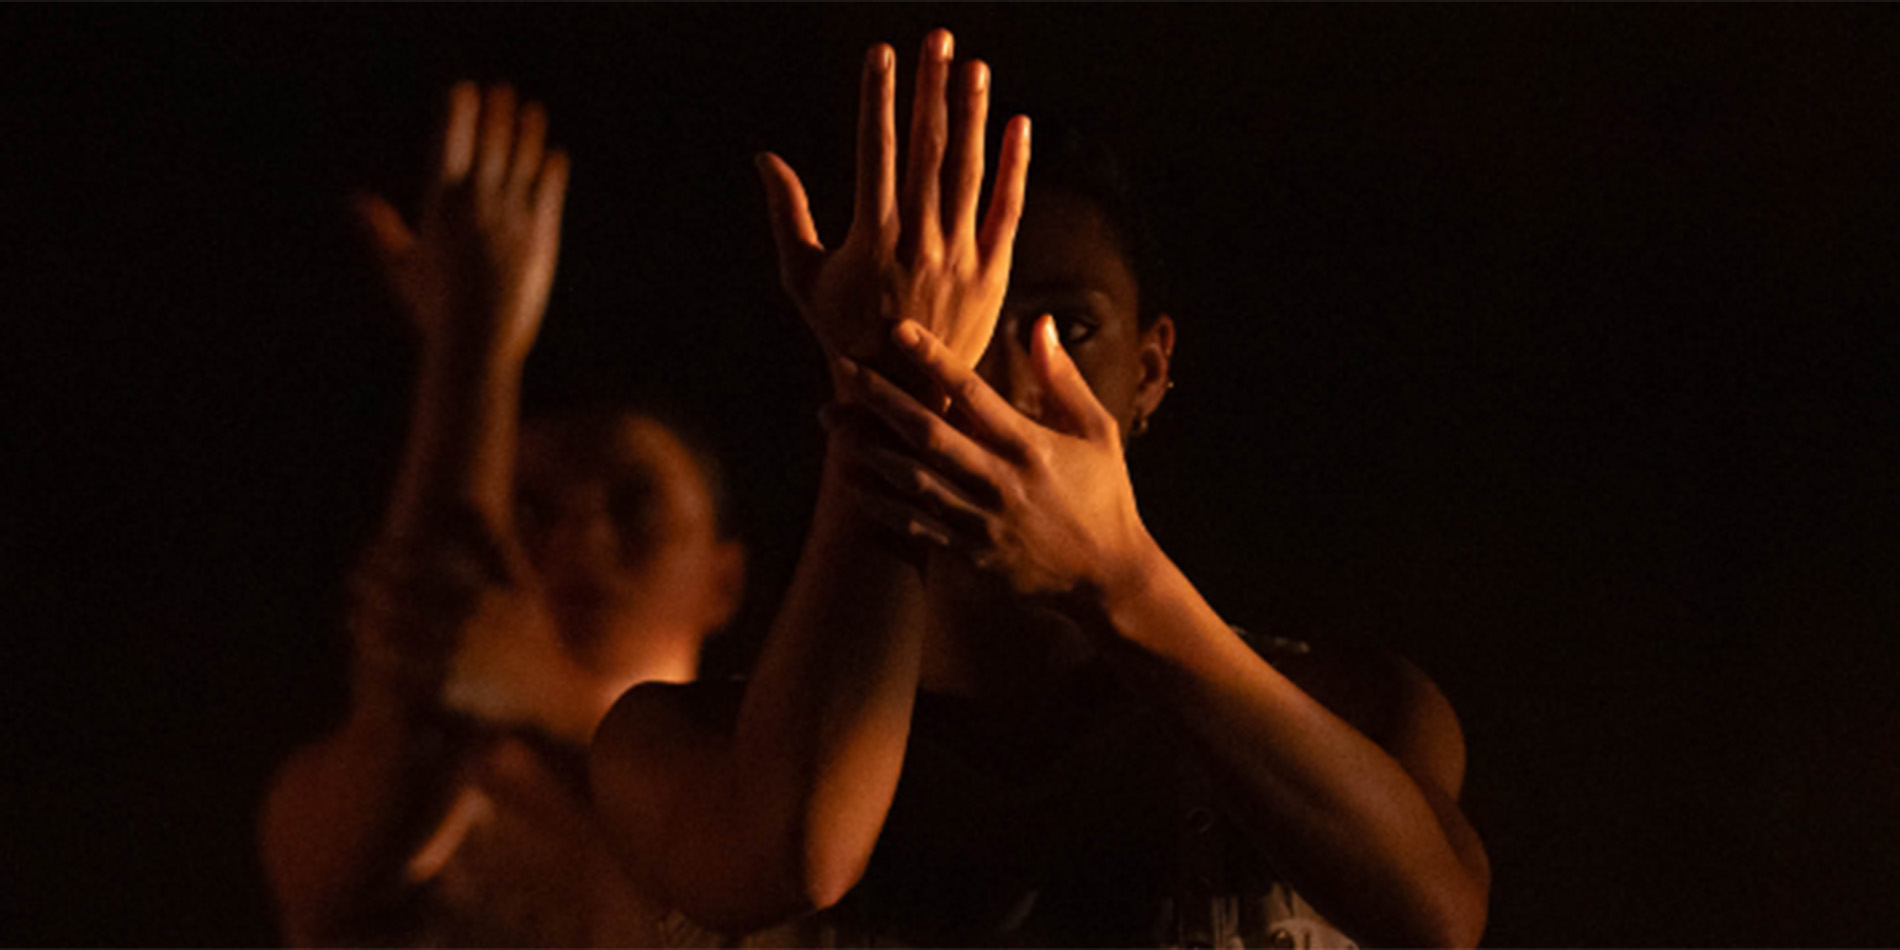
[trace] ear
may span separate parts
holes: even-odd
[[[713,577],[708,593],[708,614],[706,628],[707,633],[715,632],[724,627],[735,617],[743,603],[746,585],[748,553],[744,542],[733,540],[719,542],[714,552]]]
[[[1135,405],[1142,417],[1152,417],[1165,397],[1170,385],[1170,369],[1175,340],[1175,326],[1170,315],[1164,313],[1157,316],[1151,326],[1142,332],[1138,352],[1141,374],[1136,391]]]

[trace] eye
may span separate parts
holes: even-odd
[[[1065,348],[1085,342],[1094,336],[1099,329],[1099,324],[1087,312],[1058,310],[1053,313],[1058,337]]]

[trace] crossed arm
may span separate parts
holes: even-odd
[[[856,399],[901,438],[901,449],[861,445],[856,452],[885,488],[883,504],[868,507],[888,529],[962,557],[1027,596],[1054,604],[1094,637],[1128,685],[1168,713],[1226,781],[1243,825],[1260,840],[1290,883],[1332,921],[1369,944],[1408,946],[1474,946],[1484,929],[1490,872],[1480,841],[1456,806],[1464,769],[1464,743],[1450,706],[1425,675],[1397,659],[1318,656],[1275,667],[1257,656],[1212,609],[1142,527],[1124,466],[1118,428],[1058,343],[1052,318],[1044,316],[1034,330],[1031,359],[1047,397],[1040,421],[1022,416],[926,329],[902,323],[893,335],[922,377],[949,396],[964,424],[955,426],[875,371],[847,363],[845,376]]]

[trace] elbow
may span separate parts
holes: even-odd
[[[774,868],[755,864],[751,867],[727,867],[712,875],[677,875],[671,881],[668,895],[673,905],[690,919],[716,933],[739,935],[754,933],[834,906],[850,890],[835,879],[799,873],[787,864]]]
[[[868,863],[869,851],[856,836],[842,836],[813,813],[812,802],[793,794],[773,794],[755,781],[743,781],[726,737],[705,731],[683,702],[687,687],[644,683],[625,694],[602,722],[593,739],[590,766],[593,804],[608,844],[630,866],[643,867],[656,891],[671,905],[702,926],[724,934],[745,934],[835,905],[855,886]]]
[[[676,881],[681,887],[673,894],[685,914],[700,923],[722,933],[748,933],[837,906],[861,879],[868,864],[869,852],[837,846],[836,840],[795,830],[775,834],[758,829],[761,833],[729,839],[717,867],[702,867],[687,880]],[[777,848],[762,849],[746,847],[777,838]]]
[[[800,876],[799,895],[807,911],[821,911],[836,906],[861,880],[868,861],[868,855],[861,856],[837,854],[813,855],[808,847],[806,860]]]
[[[1488,891],[1476,881],[1460,879],[1456,884],[1441,889],[1417,920],[1417,930],[1398,944],[1422,947],[1467,948],[1476,947],[1483,936],[1488,914]]]

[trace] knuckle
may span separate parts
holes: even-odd
[[[919,444],[926,452],[939,457],[947,456],[950,451],[950,441],[945,432],[939,427],[922,421],[918,426],[921,430]]]
[[[1021,511],[1033,507],[1032,501],[1024,484],[1020,481],[1013,481],[1005,486],[1002,492],[1004,507]]]
[[[985,524],[982,535],[984,544],[983,555],[986,561],[986,569],[999,569],[1005,566],[1005,560],[1002,553],[1009,546],[1010,538],[1006,530],[993,521]]]
[[[913,245],[911,257],[915,264],[921,269],[936,270],[941,269],[945,261],[945,252],[941,241],[927,231],[919,234]]]
[[[1037,442],[1025,446],[1025,461],[1028,467],[1033,473],[1039,474],[1049,471],[1055,461],[1053,447],[1041,442]]]
[[[977,377],[970,375],[960,375],[950,381],[950,391],[955,401],[964,405],[969,405],[979,398],[983,390],[983,385]],[[933,354],[933,365],[941,365],[943,361],[940,355]]]

